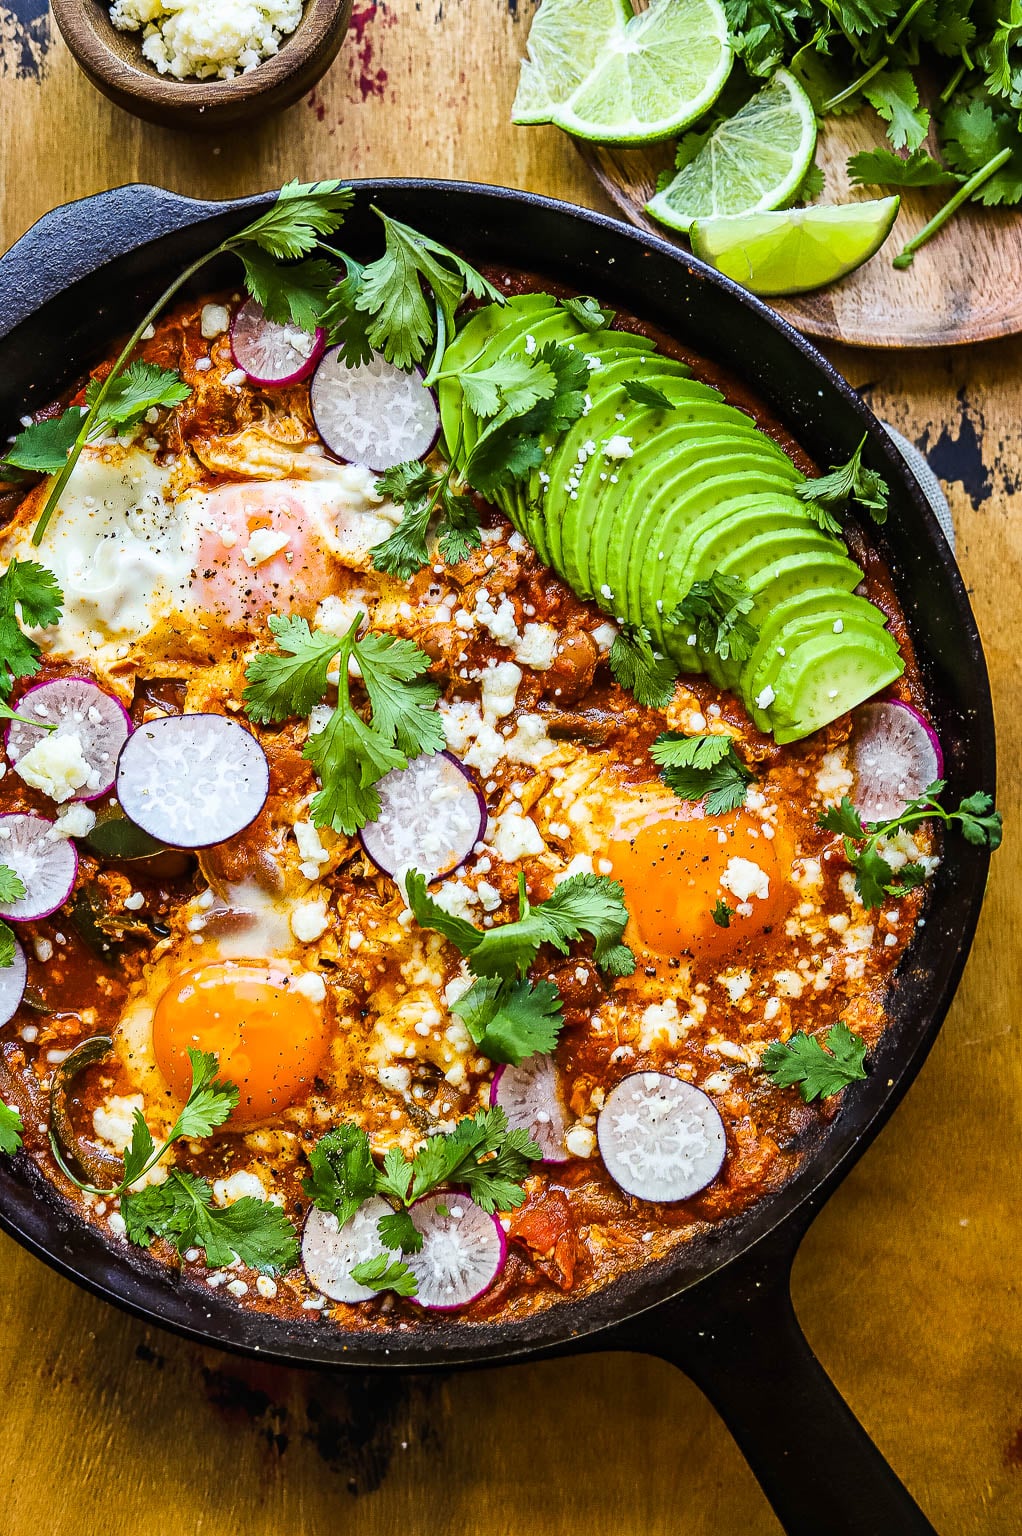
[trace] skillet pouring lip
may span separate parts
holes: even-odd
[[[869,460],[891,484],[891,516],[868,536],[888,561],[921,669],[928,703],[945,751],[948,800],[995,785],[995,740],[989,684],[978,631],[955,559],[920,488],[869,407],[821,354],[768,307],[673,245],[602,215],[537,195],[466,183],[399,179],[350,182],[359,195],[344,225],[345,246],[366,258],[379,250],[379,230],[370,203],[464,251],[470,260],[521,268],[626,307],[727,369],[771,407],[814,460],[825,465],[847,458],[865,433]],[[423,1367],[489,1363],[562,1350],[707,1280],[772,1233],[790,1232],[791,1252],[814,1214],[882,1128],[918,1071],[941,1026],[965,965],[983,898],[989,855],[957,839],[946,841],[919,927],[890,988],[889,1021],[866,1080],[846,1090],[840,1113],[807,1149],[801,1168],[780,1191],[588,1297],[564,1299],[522,1320],[476,1324],[429,1316],[414,1326],[370,1334],[314,1319],[297,1323],[244,1309],[85,1224],[25,1155],[0,1161],[0,1227],[64,1276],[137,1316],[199,1341],[287,1365]],[[125,187],[53,210],[0,261],[0,286],[13,300],[0,327],[0,431],[16,431],[19,415],[60,393],[152,301],[170,275],[268,205],[276,194],[217,204],[197,203],[154,187]],[[235,267],[211,268],[202,286],[231,283]]]

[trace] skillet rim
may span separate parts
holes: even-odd
[[[787,1224],[793,1251],[811,1216],[884,1126],[926,1058],[961,978],[982,903],[989,855],[985,850],[948,848],[926,907],[926,915],[947,918],[955,949],[939,951],[941,967],[915,1020],[888,1028],[876,1053],[871,1077],[848,1094],[840,1112],[784,1188],[656,1263],[641,1267],[587,1297],[561,1300],[529,1318],[493,1323],[428,1322],[404,1332],[370,1333],[330,1325],[330,1334],[236,1307],[199,1287],[175,1283],[175,1274],[140,1250],[124,1253],[81,1219],[27,1158],[0,1167],[0,1228],[67,1278],[137,1316],[204,1343],[288,1365],[409,1367],[493,1364],[541,1351],[549,1354],[636,1316],[718,1274]],[[526,209],[528,226],[559,222],[570,246],[590,228],[627,255],[665,258],[698,298],[700,282],[716,290],[725,318],[746,312],[801,358],[846,414],[867,436],[899,499],[910,507],[929,562],[944,580],[970,688],[971,747],[983,787],[993,792],[995,751],[992,703],[980,638],[956,561],[925,497],[876,417],[825,357],[766,305],[671,244],[598,213],[540,195],[471,183],[405,178],[350,181],[357,191],[427,203],[467,200],[478,211]],[[78,271],[17,320],[0,341],[0,360],[24,328],[75,285],[100,282],[106,269],[152,248],[170,248],[200,224],[249,215],[272,202],[275,193],[210,205],[141,185],[98,194],[47,214],[16,246],[27,254],[49,218],[62,214],[103,216],[105,199],[149,195],[173,211],[170,230],[122,246],[88,272]],[[633,312],[654,319],[634,280],[622,284],[607,270],[600,294],[624,287]],[[542,264],[551,278],[563,265],[584,266],[582,255],[564,249]],[[786,404],[756,379],[750,387],[784,419]],[[694,1274],[682,1262],[702,1242],[711,1260]],[[685,327],[685,316],[655,322],[678,335]],[[906,572],[891,558],[896,588]],[[725,364],[741,379],[748,372],[730,360]],[[480,231],[475,227],[465,244],[471,251]],[[429,227],[429,206],[415,215]],[[904,989],[902,964],[893,992]],[[917,646],[915,620],[906,619]],[[801,442],[805,426],[791,428]],[[946,890],[952,872],[959,883]]]

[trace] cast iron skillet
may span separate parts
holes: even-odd
[[[719,1409],[791,1536],[934,1536],[930,1526],[830,1383],[799,1329],[789,1297],[789,1271],[803,1234],[828,1196],[887,1120],[923,1062],[950,1004],[973,936],[987,874],[987,854],[953,838],[931,887],[925,919],[891,989],[889,1026],[866,1081],[848,1089],[839,1115],[789,1185],[748,1212],[589,1298],[567,1301],[522,1322],[468,1325],[455,1318],[380,1337],[311,1322],[299,1325],[243,1311],[205,1288],[182,1285],[138,1250],[115,1249],[73,1216],[25,1159],[1,1160],[0,1224],[24,1246],[98,1295],[193,1338],[291,1365],[421,1367],[481,1364],[597,1349],[638,1350],[661,1356],[689,1373]],[[946,759],[950,798],[994,785],[995,749],[991,702],[981,643],[957,567],[932,512],[875,418],[825,359],[766,307],[671,245],[606,218],[537,196],[467,184],[398,180],[363,184],[343,232],[347,248],[366,259],[381,247],[370,201],[480,261],[524,267],[631,309],[744,379],[778,414],[818,462],[845,460],[866,431],[869,461],[892,485],[891,516],[874,536],[890,562],[920,660]],[[272,194],[228,204],[201,203],[138,185],[101,194],[47,214],[0,262],[0,433],[13,431],[22,412],[47,402],[81,375],[136,318],[169,277],[270,203]],[[202,274],[203,284],[238,281],[234,263]]]

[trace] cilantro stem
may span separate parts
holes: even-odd
[[[940,94],[941,103],[946,104],[954,94],[963,77],[967,71],[967,64],[963,61],[958,66],[952,75],[948,84]]]
[[[820,109],[821,116],[828,114],[863,89],[873,77],[883,70],[889,62],[889,55],[884,55],[848,86],[825,102]]]
[[[901,18],[892,32],[887,35],[887,41],[889,45],[893,45],[914,17],[929,0],[913,0],[913,2]]]
[[[1013,148],[1009,146],[1001,150],[967,181],[960,188],[914,238],[907,242],[892,263],[894,268],[904,270],[912,265],[915,253],[934,236],[968,199],[993,176],[1013,156]]]

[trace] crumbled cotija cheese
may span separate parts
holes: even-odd
[[[303,0],[113,0],[109,14],[115,28],[126,31],[144,30],[142,54],[161,73],[178,78],[232,78],[238,73],[246,73],[277,52],[283,37],[295,31],[302,17]]]
[[[75,731],[62,734],[46,735],[21,757],[15,766],[15,770],[24,781],[59,803],[69,800],[76,791],[87,784],[91,771],[83,753],[81,740]]]

